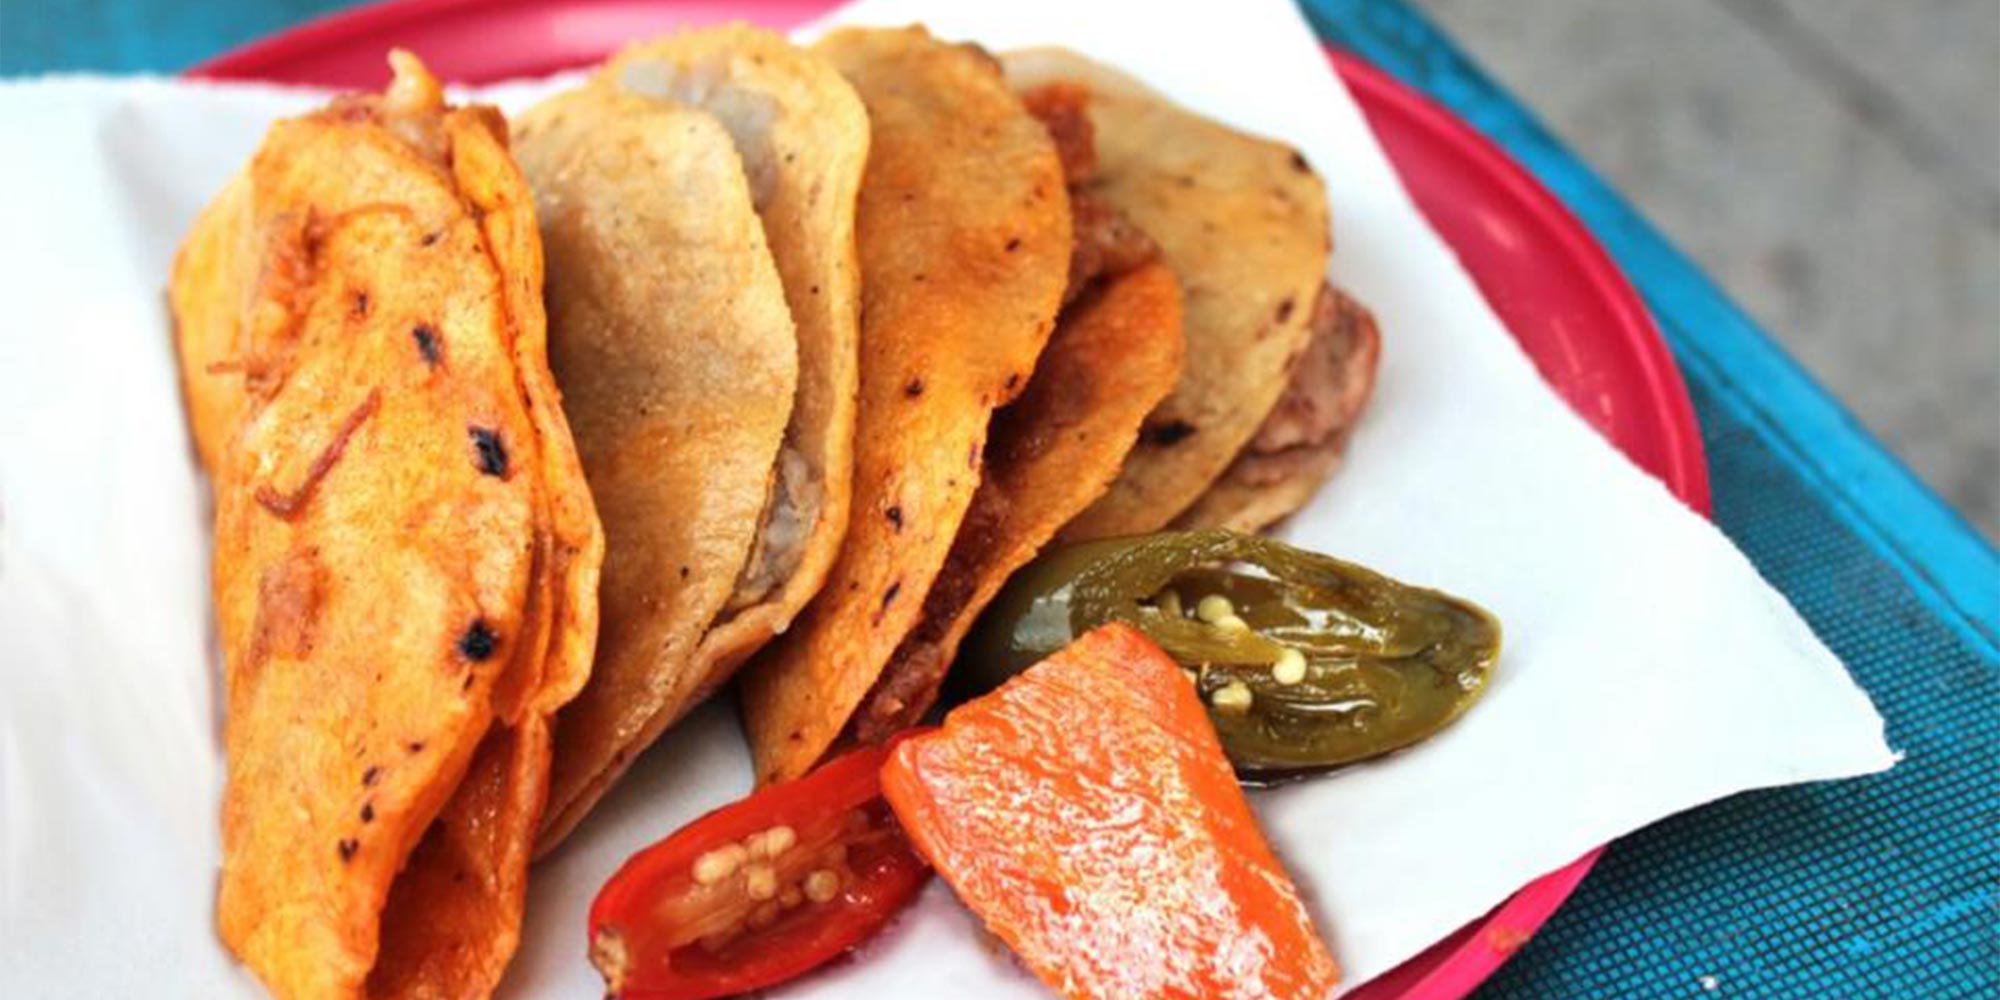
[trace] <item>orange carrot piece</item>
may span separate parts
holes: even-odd
[[[1324,998],[1338,981],[1338,966],[1315,932],[1297,891],[1267,845],[1192,686],[1177,664],[1142,634],[1120,623],[1091,632],[995,691],[950,713],[941,729],[903,742],[883,771],[883,792],[914,842],[970,908],[1047,984],[1068,998]]]

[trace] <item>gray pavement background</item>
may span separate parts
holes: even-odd
[[[2000,0],[1414,0],[1479,62],[1692,256],[1920,475],[1992,539],[2000,538]]]

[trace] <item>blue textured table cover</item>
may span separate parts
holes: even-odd
[[[1792,601],[1874,698],[1905,761],[1886,776],[1744,794],[1656,825],[1616,842],[1567,905],[1477,994],[1483,1000],[1585,997],[2000,998],[2000,555],[1903,468],[1639,215],[1480,72],[1434,26],[1398,0],[1306,0],[1317,30],[1450,107],[1514,155],[1577,214],[1624,268],[1657,316],[1687,379],[1708,451],[1717,523]],[[0,74],[66,69],[170,71],[316,13],[348,5],[338,0],[71,0],[0,0]]]

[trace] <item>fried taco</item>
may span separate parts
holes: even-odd
[[[549,717],[582,686],[591,662],[602,537],[546,362],[541,250],[529,192],[509,153],[505,125],[490,107],[447,108],[439,85],[412,55],[396,52],[390,89],[273,125],[254,158],[197,221],[176,260],[169,289],[182,382],[197,450],[212,479],[216,505],[213,575],[226,694],[223,856],[217,915],[222,938],[279,997],[472,997],[490,995],[517,943],[530,845],[546,792]]]
[[[1302,156],[1289,146],[1247,135],[1182,109],[1122,73],[1061,49],[1034,49],[1002,56],[1010,82],[1033,101],[1048,93],[1080,93],[1094,134],[1097,170],[1082,190],[1152,238],[1184,287],[1187,354],[1204,362],[1186,365],[1176,388],[1147,419],[1139,441],[1111,491],[1062,531],[1070,541],[1154,531],[1170,524],[1260,526],[1296,508],[1329,471],[1345,436],[1329,430],[1310,441],[1314,462],[1295,454],[1281,471],[1268,462],[1232,469],[1241,457],[1297,446],[1272,444],[1301,429],[1296,425],[1259,433],[1296,378],[1325,379],[1325,354],[1343,361],[1333,381],[1361,386],[1352,396],[1356,413],[1373,379],[1373,324],[1347,338],[1362,346],[1316,349],[1315,317],[1347,315],[1332,305],[1320,309],[1331,243],[1324,186]],[[1325,385],[1300,385],[1297,394],[1325,398]]]
[[[711,113],[729,132],[737,148],[797,332],[798,391],[781,448],[772,495],[762,514],[756,542],[721,619],[702,640],[702,656],[725,672],[786,627],[823,581],[847,526],[855,413],[860,272],[854,242],[855,206],[869,147],[869,121],[859,97],[831,66],[770,31],[739,24],[690,31],[631,47],[609,62],[598,79],[628,92],[687,104]]]
[[[1062,163],[1072,211],[1072,242],[1064,309],[1023,395],[996,413],[983,456],[981,482],[916,625],[903,639],[846,728],[849,741],[874,744],[920,721],[933,704],[961,641],[1013,572],[1031,560],[1061,528],[1107,492],[1134,444],[1144,417],[1171,391],[1181,374],[1183,349],[1181,287],[1151,239],[1124,215],[1087,192],[1097,169],[1093,128],[1084,110],[1087,95],[1080,88],[1050,87],[1026,95],[1025,106],[1048,129]]]
[[[1067,307],[1023,395],[996,415],[984,454],[984,476],[917,623],[903,639],[847,727],[852,741],[875,744],[920,721],[933,704],[958,648],[978,616],[1015,571],[1029,562],[1065,524],[1109,489],[1148,412],[1171,390],[1181,370],[1180,289],[1169,268],[1154,260],[1108,280]]]
[[[1293,368],[1284,392],[1250,441],[1224,472],[1173,524],[1176,529],[1222,528],[1244,532],[1258,532],[1302,507],[1336,469],[1352,431],[1373,390],[1382,343],[1373,315],[1355,299],[1330,285],[1323,285],[1314,303],[1307,347]]]
[[[603,586],[603,627],[592,681],[559,720],[544,850],[560,840],[657,735],[715,689],[750,652],[783,630],[821,584],[846,524],[853,429],[858,280],[853,237],[855,202],[869,142],[862,103],[836,72],[774,35],[740,26],[692,32],[628,49],[584,87],[544,102],[517,121],[517,144],[538,202],[549,261],[552,360],[609,538]]]
[[[978,50],[939,41],[920,28],[835,30],[812,48],[848,80],[867,107],[873,138],[860,191],[856,230],[861,271],[860,387],[855,436],[854,489],[849,528],[825,585],[794,626],[755,657],[743,677],[742,708],[760,781],[791,777],[806,771],[835,742],[923,612],[979,487],[991,412],[1022,393],[1054,326],[1068,278],[1072,233],[1062,165],[1048,132],[1009,90],[993,60]]]

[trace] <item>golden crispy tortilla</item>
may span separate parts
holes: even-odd
[[[250,181],[247,173],[235,176],[200,215],[174,260],[168,294],[183,397],[190,431],[201,466],[213,473],[246,404],[245,373],[237,366],[246,344],[238,341],[239,334],[247,338],[249,324],[242,322],[259,256],[252,243]]]
[[[482,108],[479,115],[447,119],[454,177],[478,218],[487,247],[499,265],[506,308],[514,320],[513,352],[539,447],[549,528],[538,536],[550,586],[546,613],[550,631],[537,675],[526,682],[526,707],[546,718],[577,695],[589,677],[598,638],[600,573],[605,555],[604,533],[551,368],[543,287],[545,263],[534,202],[507,142],[507,127],[496,111]],[[502,712],[511,725],[523,717],[519,710]]]
[[[1066,309],[1022,396],[995,415],[984,458],[985,474],[938,579],[926,597],[921,620],[903,641],[848,728],[857,742],[876,743],[917,722],[934,703],[947,668],[973,622],[1014,571],[1031,560],[1065,523],[1108,490],[1133,444],[1144,416],[1174,387],[1182,367],[1180,286],[1166,264],[1154,262],[1107,280]]]
[[[547,256],[551,359],[608,539],[602,586],[602,627],[591,682],[559,715],[543,847],[558,841],[642,749],[710,687],[709,666],[697,657],[698,642],[726,605],[752,549],[797,387],[797,344],[784,293],[729,133],[704,112],[603,87],[586,87],[545,101],[516,122],[517,152],[534,188]]]
[[[383,911],[380,953],[367,982],[367,996],[419,998],[476,997],[492,992],[518,942],[531,848],[540,818],[550,759],[548,719],[534,714],[518,726],[495,726],[484,739],[458,789],[413,852],[408,867],[394,882]]]
[[[496,710],[509,724],[490,729],[459,787],[412,854],[384,909],[383,946],[366,988],[373,997],[474,997],[491,993],[518,944],[530,856],[549,786],[551,715],[576,695],[588,678],[597,638],[599,577],[604,555],[604,537],[548,363],[541,240],[526,183],[504,144],[504,126],[494,117],[448,120],[453,170],[503,276],[502,294],[514,322],[517,369],[540,444],[548,527],[536,537],[540,587],[531,591],[527,618],[546,623],[548,634],[517,646],[515,660],[540,663],[521,670],[515,694],[496,690]]]
[[[855,403],[859,276],[854,244],[855,205],[869,144],[869,123],[861,100],[832,67],[769,31],[738,24],[689,31],[629,48],[607,64],[597,80],[638,94],[678,101],[709,111],[733,135],[798,334],[798,391],[778,463],[777,478],[753,548],[725,614],[701,642],[700,656],[715,663],[708,683],[717,684],[748,655],[786,627],[824,580],[847,525]]]
[[[558,478],[577,466],[541,354],[540,272],[528,195],[491,109],[446,110],[436,81],[408,54],[395,54],[397,81],[383,98],[342,98],[327,110],[275,124],[250,166],[199,220],[177,260],[170,290],[192,427],[216,488],[215,592],[227,691],[224,856],[217,916],[223,938],[279,997],[398,997],[489,994],[515,946],[529,839],[544,794],[545,744],[510,734],[535,732],[591,657],[598,530],[583,483]],[[457,869],[491,874],[480,882],[450,877],[441,852],[415,848],[458,832],[432,823],[438,814],[506,816],[450,857]],[[384,909],[393,894],[398,924],[430,927],[440,936],[381,949]],[[498,783],[460,787],[482,745],[507,763]]]
[[[1068,541],[1156,530],[1170,522],[1216,480],[1243,448],[1284,389],[1290,364],[1305,345],[1308,317],[1330,253],[1328,212],[1322,183],[1298,153],[1288,146],[1243,134],[1173,105],[1129,78],[1065,50],[1041,49],[1003,55],[1010,82],[1022,90],[1061,80],[1085,83],[1093,91],[1088,111],[1097,137],[1098,171],[1084,190],[1122,212],[1154,239],[1183,285],[1188,358],[1179,385],[1151,416],[1117,484],[1061,534]]]
[[[1178,529],[1224,528],[1244,532],[1257,532],[1302,508],[1338,466],[1355,423],[1372,392],[1381,348],[1380,334],[1372,314],[1353,298],[1328,285],[1315,300],[1311,339],[1294,370],[1285,392],[1253,439],[1222,476],[1173,525]]]
[[[862,269],[859,407],[855,439],[854,499],[848,532],[824,588],[792,628],[754,658],[743,679],[743,711],[760,781],[802,774],[829,748],[919,615],[976,489],[990,412],[1019,393],[1051,332],[1066,279],[1071,233],[1061,166],[1047,131],[1027,114],[983,53],[938,41],[921,29],[833,31],[813,48],[847,78],[866,104],[874,134],[858,205],[857,238]]]

